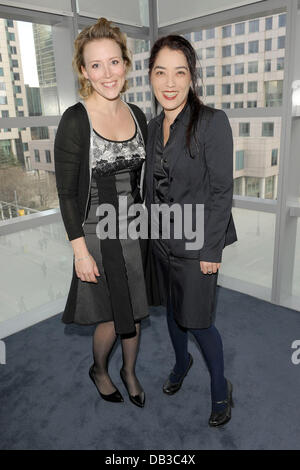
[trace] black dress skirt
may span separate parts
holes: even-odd
[[[141,139],[136,128],[135,136],[127,141],[121,142],[116,142],[105,139],[93,131],[93,148],[94,154],[88,214],[84,224],[85,239],[88,250],[95,260],[100,274],[97,278],[98,284],[82,281],[73,273],[73,283],[77,284],[71,288],[73,298],[68,298],[66,312],[62,319],[64,323],[92,324],[110,321],[114,321],[115,329],[117,334],[130,334],[135,332],[135,323],[148,316],[148,306],[141,251],[146,240],[119,237],[119,231],[120,223],[129,225],[135,219],[127,215],[125,220],[120,221],[119,208],[120,195],[127,201],[127,213],[132,204],[141,202],[139,187],[140,173],[145,154]],[[99,237],[99,223],[105,216],[96,214],[99,204],[108,204],[115,209],[116,219],[116,236],[104,239]]]
[[[174,257],[170,252],[169,240],[160,238],[151,241],[155,264],[161,302],[165,306],[167,306],[169,298],[171,302],[175,320],[181,326],[185,328],[193,328],[197,329],[210,327],[215,322],[216,300],[216,293],[218,272],[210,274],[203,274],[200,268],[200,261],[196,259]],[[161,130],[161,134],[157,140],[155,147],[156,156],[154,170],[154,200],[156,204],[167,203],[168,199],[168,162],[163,158],[163,135]]]

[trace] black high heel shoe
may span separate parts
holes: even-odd
[[[193,358],[191,354],[189,352],[189,361],[188,366],[185,372],[180,377],[177,373],[176,375],[173,370],[171,372],[168,378],[164,384],[163,387],[163,392],[169,395],[172,395],[176,393],[180,389],[185,378],[189,370],[193,364]],[[170,380],[172,376],[177,378],[178,380],[175,382]]]
[[[132,403],[139,407],[144,407],[145,401],[145,392],[143,391],[139,394],[135,395],[131,395],[128,388],[127,382],[126,382],[123,369],[120,370],[120,375],[126,389],[128,393],[129,398]]]
[[[217,412],[212,411],[209,420],[209,425],[215,427],[226,424],[231,418],[231,407],[234,407],[234,403],[232,397],[232,395],[233,387],[231,383],[227,378],[227,398],[226,400],[215,402],[217,404],[221,404],[223,403],[227,405],[225,409],[221,411]]]
[[[94,364],[90,367],[89,371],[89,375],[91,379],[95,385],[101,397],[105,400],[111,402],[124,402],[124,400],[121,394],[118,389],[114,392],[110,394],[102,394],[96,384],[94,377]]]

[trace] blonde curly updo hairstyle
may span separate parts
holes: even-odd
[[[78,76],[79,84],[79,93],[82,98],[86,98],[92,94],[93,89],[88,80],[84,76],[80,67],[85,66],[83,54],[85,46],[90,42],[101,39],[112,39],[118,44],[121,50],[122,56],[126,66],[126,74],[130,70],[132,63],[129,50],[128,51],[126,36],[117,26],[113,26],[111,21],[108,21],[106,18],[100,17],[96,23],[82,30],[75,40],[74,45],[73,67]],[[128,82],[126,79],[121,93],[125,92],[128,87]]]

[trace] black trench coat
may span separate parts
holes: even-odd
[[[232,215],[233,177],[233,141],[231,127],[227,116],[224,111],[205,106],[201,107],[196,136],[191,139],[190,148],[186,142],[186,132],[191,110],[188,102],[170,127],[170,137],[163,151],[163,157],[168,163],[168,189],[164,202],[170,205],[177,203],[183,208],[183,204],[191,204],[194,210],[196,204],[204,204],[204,243],[201,249],[186,250],[186,237],[160,242],[152,241],[152,250],[156,264],[162,302],[166,306],[168,292],[171,292],[175,320],[182,326],[188,328],[207,328],[215,321],[216,291],[218,272],[214,274],[203,274],[200,269],[200,261],[221,263],[223,247],[237,241],[237,236]],[[151,207],[155,200],[154,193],[155,189],[153,173],[155,164],[157,139],[160,138],[164,114],[163,110],[160,115],[150,121],[148,125],[148,133],[146,175],[146,206],[150,215]]]

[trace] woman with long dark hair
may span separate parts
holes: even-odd
[[[64,323],[75,323],[83,325],[95,325],[93,340],[93,352],[94,362],[90,368],[89,375],[104,400],[112,402],[124,402],[123,397],[110,378],[108,371],[109,356],[119,334],[121,339],[123,364],[120,373],[131,400],[136,406],[143,407],[145,402],[145,393],[135,373],[135,367],[139,345],[141,320],[149,315],[140,244],[139,240],[119,237],[119,196],[126,197],[128,208],[142,201],[140,193],[140,176],[145,157],[145,142],[147,134],[147,122],[144,114],[136,105],[129,105],[120,98],[127,87],[126,75],[132,64],[124,35],[115,25],[101,17],[96,23],[82,30],[76,39],[73,64],[78,76],[82,101],[78,102],[65,111],[58,126],[55,142],[55,166],[58,194],[63,221],[74,252],[72,282],[62,319]],[[116,233],[102,238],[97,231],[101,215],[97,210],[102,204],[111,205],[117,215]],[[131,220],[128,215],[128,220],[122,219],[123,225]]]
[[[149,63],[149,76],[155,96],[163,109],[159,115],[149,122],[148,131],[146,181],[146,205],[149,212],[152,204],[179,205],[183,211],[186,204],[190,205],[194,224],[197,213],[196,204],[204,204],[204,242],[201,248],[191,245],[187,248],[187,237],[176,238],[172,233],[179,226],[171,216],[170,237],[153,239],[152,245],[163,302],[167,309],[167,323],[177,362],[162,388],[165,393],[171,395],[179,390],[194,360],[188,350],[188,331],[193,334],[201,349],[210,372],[212,406],[209,423],[212,427],[222,425],[230,420],[233,403],[231,382],[225,378],[222,339],[215,325],[215,301],[218,271],[220,267],[223,247],[237,240],[235,228],[231,212],[233,189],[233,147],[231,126],[224,111],[205,106],[197,96],[196,54],[190,43],[181,36],[171,35],[157,40],[152,48]]]

